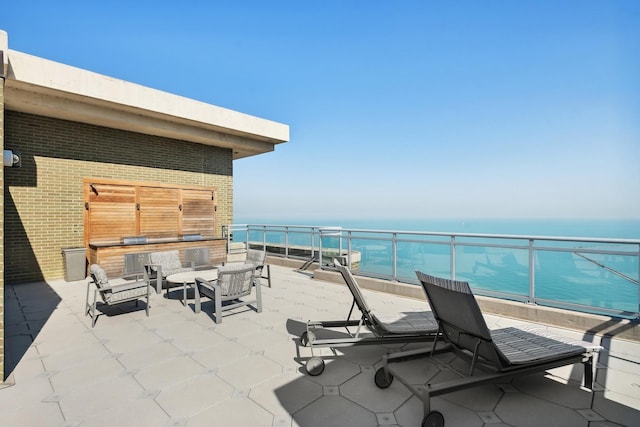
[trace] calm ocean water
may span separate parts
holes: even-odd
[[[608,309],[627,313],[625,317],[632,316],[640,311],[639,270],[638,245],[615,245],[596,243],[558,243],[537,240],[534,254],[535,300],[540,304],[577,309],[593,313],[606,314]],[[314,226],[334,226],[346,229],[459,233],[592,238],[640,240],[640,220],[506,220],[500,219],[426,220],[344,220],[314,219],[302,221],[240,218],[236,224],[295,225]],[[468,281],[477,294],[491,295],[497,292],[506,299],[525,300],[529,297],[529,253],[526,240],[509,239],[505,240],[467,239],[460,237],[456,239],[456,278]],[[416,283],[415,270],[443,277],[451,277],[451,261],[449,240],[445,238],[441,243],[416,242],[416,236],[400,235],[396,248],[396,279],[403,282]],[[387,278],[393,278],[392,255],[392,243],[388,234],[372,240],[370,235],[354,233],[351,241],[352,249],[359,252],[361,257],[358,267],[361,274]],[[293,233],[288,238],[288,244],[309,245],[308,236]],[[337,238],[324,237],[323,248],[346,246]],[[267,242],[284,244],[282,233],[268,233]],[[499,245],[492,247],[465,245],[464,242],[486,242]],[[592,250],[621,251],[629,254],[612,253],[604,254],[593,253]],[[262,236],[254,235],[249,240],[262,241]],[[510,244],[518,247],[503,247]]]

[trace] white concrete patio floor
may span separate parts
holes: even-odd
[[[207,312],[194,314],[192,301],[185,309],[175,291],[168,300],[164,295],[153,295],[150,317],[146,318],[143,305],[124,314],[100,316],[94,329],[83,313],[87,281],[22,284],[5,288],[6,365],[14,370],[0,390],[0,426],[302,426],[420,426],[423,415],[421,402],[398,381],[382,391],[375,386],[373,376],[383,354],[390,350],[376,345],[340,348],[336,357],[328,357],[325,372],[316,378],[305,374],[303,366],[310,349],[296,345],[306,320],[344,320],[352,300],[346,287],[317,280],[288,268],[272,266],[273,288],[263,287],[264,312],[258,314],[247,307],[228,312],[218,326]],[[595,392],[580,388],[581,366],[560,368],[546,374],[535,374],[498,385],[487,385],[432,398],[432,408],[444,413],[446,426],[640,426],[640,343],[594,337],[607,348],[598,355]],[[376,313],[425,310],[427,302],[363,291]],[[431,360],[421,359],[404,362],[403,368],[417,384],[429,382],[440,370]],[[491,327],[522,323],[494,316],[486,316]],[[583,339],[578,332],[562,331]]]

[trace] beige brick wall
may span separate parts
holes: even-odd
[[[61,249],[67,247],[82,247],[84,234],[83,195],[83,178],[91,177],[175,184],[213,186],[218,188],[217,233],[221,235],[221,226],[232,222],[232,154],[230,150],[182,141],[140,134],[11,111],[5,111],[5,134],[12,147],[22,152],[22,168],[5,170],[5,221],[6,281],[21,282],[64,277],[64,266]]]

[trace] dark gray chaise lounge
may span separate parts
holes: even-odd
[[[584,365],[584,385],[591,389],[593,380],[593,359],[595,354],[601,347],[591,343],[549,333],[545,327],[516,328],[510,327],[490,331],[475,298],[467,282],[439,278],[416,271],[417,276],[425,291],[443,337],[455,354],[469,363],[469,371],[465,373],[455,371],[461,378],[437,384],[427,384],[421,390],[411,383],[411,378],[403,378],[390,363],[395,359],[402,360],[404,354],[398,353],[383,357],[383,367],[376,372],[375,383],[383,389],[389,386],[393,380],[394,376],[424,402],[424,413],[423,426],[444,426],[444,418],[442,414],[430,409],[430,397],[483,384],[572,364],[580,363]]]
[[[346,319],[329,321],[307,321],[307,330],[301,335],[301,343],[311,348],[312,356],[305,364],[306,371],[313,376],[320,375],[324,369],[324,362],[321,357],[314,355],[313,348],[326,347],[331,348],[358,345],[384,344],[432,341],[436,339],[438,326],[431,312],[427,311],[398,313],[393,315],[383,316],[376,316],[365,300],[356,281],[351,272],[347,267],[334,260],[335,267],[341,274],[353,297],[352,305]],[[345,328],[347,335],[342,335],[338,338],[327,338],[319,339],[316,335],[320,329]],[[351,319],[355,307],[362,313],[359,319]],[[353,333],[349,328],[354,326],[356,329]]]

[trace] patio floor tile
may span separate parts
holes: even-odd
[[[353,300],[345,286],[311,279],[309,272],[301,273],[285,267],[271,266],[273,288],[263,287],[263,313],[241,309],[225,312],[222,324],[216,324],[211,313],[194,313],[192,298],[186,308],[176,296],[152,295],[150,317],[145,315],[144,304],[106,312],[92,329],[90,319],[84,316],[86,281],[5,285],[5,364],[13,371],[0,390],[1,425],[84,426],[144,426],[188,427],[202,425],[288,427],[383,427],[420,425],[424,416],[422,402],[396,379],[387,389],[379,389],[372,380],[384,354],[431,346],[423,343],[313,349],[313,355],[323,358],[326,370],[319,376],[309,376],[303,367],[312,355],[311,347],[302,346],[299,337],[306,329],[307,320],[344,320]],[[640,415],[640,343],[623,341],[614,337],[594,337],[606,347],[598,357],[595,393],[580,386],[582,366],[568,366],[494,385],[489,384],[431,398],[431,409],[442,412],[448,426],[522,427],[539,425],[607,427],[635,426]],[[454,370],[465,370],[469,367],[449,352],[429,358],[420,358],[394,363],[394,368],[418,387],[458,377]],[[362,290],[373,310],[380,314],[424,310],[427,302]],[[506,327],[526,323],[488,314],[485,319],[490,326]],[[582,337],[580,332],[570,332],[571,336]]]

